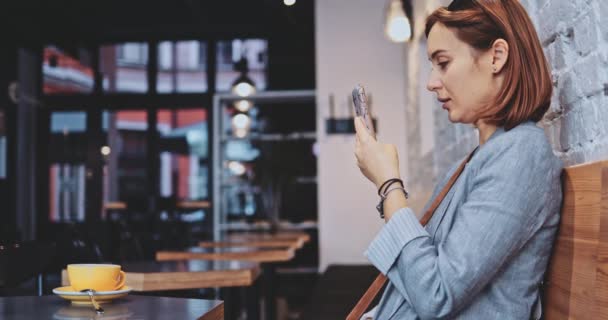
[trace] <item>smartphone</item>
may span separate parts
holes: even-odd
[[[362,118],[370,134],[375,138],[376,136],[375,130],[373,124],[372,117],[369,110],[368,101],[365,91],[362,85],[357,85],[352,92],[352,97],[355,111],[356,115]]]

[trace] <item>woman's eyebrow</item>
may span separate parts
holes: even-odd
[[[430,55],[429,60],[430,61],[434,59],[436,55],[440,54],[441,53],[446,52],[446,50],[444,49],[440,49],[436,50]]]

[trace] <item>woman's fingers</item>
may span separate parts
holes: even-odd
[[[371,137],[361,117],[355,117],[354,122],[356,132],[356,136],[359,141],[364,143],[368,141]]]

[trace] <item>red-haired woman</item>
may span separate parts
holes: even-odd
[[[356,119],[357,137],[355,154],[362,173],[379,188],[383,205],[379,206],[386,223],[366,252],[366,256],[389,280],[379,305],[370,314],[376,319],[527,319],[540,317],[540,287],[549,259],[558,224],[562,198],[560,178],[563,164],[553,153],[542,129],[535,125],[549,108],[552,86],[548,66],[532,22],[518,0],[462,0],[435,11],[427,18],[428,57],[433,67],[427,87],[443,105],[451,122],[471,124],[479,130],[479,145],[464,161],[457,163],[440,182],[421,216],[428,210],[432,216],[425,227],[420,223],[415,212],[407,207],[407,181],[401,182],[395,146],[378,142],[369,135],[360,119]],[[430,205],[439,197],[438,205]],[[446,189],[450,180],[456,181]]]

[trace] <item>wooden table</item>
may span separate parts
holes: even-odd
[[[253,237],[249,239],[240,237],[239,236],[235,237],[228,236],[222,241],[205,241],[199,242],[199,247],[205,248],[222,247],[239,247],[262,248],[274,248],[291,247],[295,249],[301,249],[305,243],[309,241],[309,238],[302,237],[288,238],[282,238],[260,237],[257,238]]]
[[[103,209],[106,210],[126,210],[127,208],[127,206],[125,202],[107,202],[103,204]]]
[[[126,285],[139,292],[146,292],[176,290],[211,288],[220,288],[226,309],[226,319],[237,319],[237,314],[232,306],[240,297],[237,290],[244,290],[247,300],[247,313],[250,319],[258,319],[260,311],[258,304],[259,298],[259,293],[255,282],[261,274],[260,264],[251,262],[243,261],[183,260],[185,261],[169,261],[159,262],[151,261],[122,263],[121,268],[126,274]],[[62,285],[67,286],[69,282],[66,270],[62,270]]]
[[[295,249],[301,249],[304,245],[306,243],[310,241],[310,237],[308,234],[299,232],[281,232],[276,234],[260,233],[236,233],[225,235],[221,241],[207,241],[199,242],[199,247],[205,248],[228,247],[269,248],[276,248],[291,247]]]
[[[262,263],[264,277],[265,306],[267,319],[272,320],[276,319],[276,268],[275,263],[288,261],[294,258],[296,250],[302,248],[304,244],[310,240],[310,236],[303,232],[281,231],[277,233],[233,233],[225,235],[221,242],[205,242],[199,243],[199,247],[194,247],[184,251],[159,251],[156,255],[157,261],[184,260],[235,260],[252,261]]]
[[[126,274],[126,285],[139,292],[175,290],[228,287],[243,287],[252,286],[260,274],[260,264],[243,261],[226,261],[192,260],[193,261],[137,262],[122,263],[121,268]],[[67,286],[69,282],[66,270],[62,271],[62,285]]]
[[[258,262],[262,263],[285,262],[291,260],[295,255],[295,248],[291,247],[271,248],[228,247],[213,247],[209,248],[193,247],[185,251],[158,251],[156,254],[156,261],[186,260],[237,260]]]
[[[206,209],[211,207],[211,203],[208,201],[178,201],[176,204],[176,208],[181,209]]]
[[[103,305],[105,313],[97,316],[91,306],[72,306],[70,302],[54,295],[48,296],[6,297],[0,299],[0,319],[7,320],[46,319],[71,319],[75,320],[96,319],[186,319],[209,320],[219,320],[224,319],[224,303],[220,301],[141,296],[130,295]]]
[[[232,241],[266,241],[289,240],[294,240],[296,239],[305,243],[310,242],[310,235],[306,233],[302,232],[288,231],[281,231],[276,233],[271,233],[239,232],[231,233],[224,236],[225,239]]]
[[[231,240],[215,242],[211,241],[205,241],[199,242],[199,247],[203,248],[226,247],[238,247],[261,248],[277,248],[290,247],[296,249],[301,249],[305,243],[303,241],[296,239],[288,239],[286,240],[265,240],[253,241],[239,240],[231,241]]]

